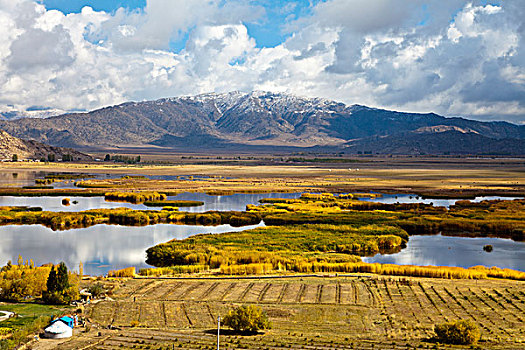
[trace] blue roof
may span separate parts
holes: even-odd
[[[74,322],[73,318],[66,316],[62,316],[64,317],[61,317],[52,321],[51,324],[53,324],[58,321],[60,321],[64,323],[72,328],[73,328],[74,324]]]

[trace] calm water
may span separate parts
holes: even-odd
[[[64,206],[61,202],[63,197],[52,197],[48,196],[36,197],[24,197],[0,196],[0,206],[27,206],[40,207],[45,211],[79,211],[102,208],[114,208],[125,207],[133,209],[140,209],[161,210],[161,207],[148,207],[142,204],[134,204],[122,202],[106,202],[103,197],[68,197],[72,203],[68,206]],[[263,198],[298,198],[301,193],[277,193],[255,194],[236,194],[224,196],[212,196],[201,193],[182,193],[176,196],[169,196],[167,200],[198,200],[206,203],[202,206],[194,207],[186,207],[180,208],[181,211],[200,212],[213,210],[222,211],[244,211],[247,204],[258,204],[258,201]],[[77,204],[73,204],[72,201],[77,201]]]
[[[46,175],[59,174],[76,174],[78,173],[58,172],[34,171],[21,169],[15,171],[2,169],[0,172],[0,187],[18,187],[35,185],[35,179],[43,179]],[[211,178],[210,176],[198,175],[148,175],[147,178],[157,180],[175,180],[194,181]],[[113,174],[95,173],[91,174],[85,173],[80,174],[87,177],[85,179],[111,179],[120,178],[127,175],[125,174]],[[75,188],[74,181],[78,181],[82,179],[76,179],[74,180],[64,180],[55,182],[49,185],[55,188]],[[138,174],[126,174],[132,176],[142,176]],[[229,179],[231,177],[222,177],[225,179]]]
[[[421,236],[411,236],[406,248],[398,253],[387,255],[378,254],[373,257],[363,258],[363,261],[375,263],[388,263],[404,265],[424,265],[469,267],[479,265],[483,265],[488,267],[495,266],[503,268],[508,268],[525,271],[525,242],[516,242],[509,239],[493,238],[476,238],[454,237],[438,235],[425,235]],[[488,244],[492,245],[494,250],[490,253],[483,251],[483,246]]]
[[[276,193],[254,194],[236,194],[224,196],[212,196],[201,193],[183,193],[172,197],[168,197],[168,199],[187,200],[196,200],[206,203],[202,206],[196,207],[180,208],[180,210],[195,212],[202,212],[211,210],[224,211],[242,211],[246,210],[246,205],[251,204],[259,204],[258,200],[265,198],[282,198],[291,199],[300,197],[301,193]]]
[[[63,231],[55,231],[40,225],[20,225],[0,226],[0,266],[4,266],[8,260],[16,262],[19,253],[25,259],[32,258],[36,265],[44,264],[49,262],[56,263],[64,261],[70,269],[77,270],[80,260],[84,265],[84,273],[94,275],[106,274],[110,269],[118,269],[133,266],[138,268],[149,267],[145,262],[147,248],[174,239],[182,239],[200,233],[219,233],[245,230],[265,225],[262,223],[258,225],[239,227],[233,227],[229,225],[207,226],[195,226],[162,224],[139,227],[132,227],[113,225],[98,225],[86,228]]]
[[[9,260],[16,261],[19,253],[25,258],[33,258],[36,264],[65,261],[70,268],[77,269],[80,261],[84,263],[85,274],[104,274],[109,270],[132,266],[139,268],[145,267],[145,250],[152,246],[175,238],[180,239],[199,233],[218,233],[248,229],[255,226],[236,228],[226,225],[212,227],[160,224],[142,227],[133,227],[106,225],[99,225],[87,228],[56,232],[40,225],[0,226],[0,267]],[[398,253],[390,255],[377,255],[363,260],[369,262],[422,265],[433,265],[469,267],[476,265],[495,266],[525,271],[525,243],[495,238],[468,238],[438,236],[411,236],[407,247]],[[0,205],[21,205],[38,206],[50,211],[77,211],[100,208],[128,207],[134,209],[147,209],[145,205],[116,202],[106,202],[103,197],[70,197],[71,201],[79,202],[66,207],[61,204],[62,197],[0,197]],[[213,210],[229,210],[244,211],[247,204],[257,204],[261,198],[298,198],[300,193],[239,194],[224,196],[211,196],[200,193],[183,193],[167,199],[198,200],[205,202],[204,206],[184,208],[180,210],[199,212]],[[387,203],[401,203],[422,202],[447,207],[457,200],[428,199],[424,200],[411,195],[384,195],[384,197],[370,200]],[[494,249],[492,253],[483,252],[482,247],[486,244],[492,244]],[[476,201],[488,199],[514,199],[499,197],[477,197]],[[12,179],[4,173],[0,183]]]
[[[404,194],[383,194],[383,196],[378,198],[359,198],[364,201],[368,201],[384,203],[388,204],[401,203],[422,203],[429,204],[431,203],[435,206],[441,206],[448,207],[455,204],[455,202],[463,199],[434,199],[430,198],[424,199],[416,195]],[[473,199],[468,199],[472,202],[480,202],[484,200],[508,200],[521,199],[524,197],[511,197],[489,196],[480,196]]]
[[[35,186],[35,179],[44,179],[45,175],[60,174],[72,174],[85,176],[86,179],[91,178],[96,178],[103,179],[115,177],[114,175],[104,174],[69,173],[61,172],[55,172],[37,171],[19,170],[15,171],[11,170],[0,170],[0,187],[12,187]],[[73,180],[69,179],[57,181],[49,185],[55,188],[75,188],[74,181],[82,180],[81,178]]]

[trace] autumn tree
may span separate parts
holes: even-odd
[[[42,296],[45,302],[49,304],[68,304],[73,300],[78,298],[78,287],[69,283],[69,275],[67,267],[64,262],[61,262],[56,269],[53,267],[47,280],[47,289]]]
[[[51,268],[43,266],[35,268],[32,261],[27,261],[24,263],[22,258],[19,255],[18,264],[14,265],[10,261],[0,269],[0,299],[12,301],[21,301],[31,297],[39,297],[46,286],[46,282]]]

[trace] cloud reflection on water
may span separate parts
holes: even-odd
[[[509,239],[493,238],[476,238],[454,237],[438,235],[427,235],[423,236],[411,236],[406,248],[399,253],[388,255],[384,255],[378,254],[373,257],[362,258],[365,262],[378,263],[388,263],[406,265],[428,265],[469,267],[479,265],[490,266],[497,266],[503,268],[508,268],[525,271],[525,243],[513,241]],[[483,246],[488,244],[492,245],[494,249],[491,253],[483,252]]]
[[[182,239],[200,233],[216,233],[246,230],[263,225],[263,224],[240,227],[233,227],[229,225],[207,226],[196,226],[161,224],[138,227],[111,225],[98,225],[87,228],[75,229],[64,231],[55,231],[40,225],[12,225],[0,227],[0,263],[3,267],[8,260],[15,262],[19,253],[25,259],[32,259],[38,265],[50,262],[57,263],[63,260],[70,269],[77,269],[80,261],[84,263],[84,274],[105,274],[108,270],[134,266],[138,268],[149,266],[145,262],[145,250],[153,245],[175,239]]]

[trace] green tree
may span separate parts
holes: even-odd
[[[241,306],[233,310],[230,310],[224,318],[223,323],[226,326],[238,332],[244,332],[253,333],[259,330],[267,329],[271,328],[271,324],[268,319],[266,313],[259,307],[252,305],[247,306]]]
[[[111,160],[111,158],[110,154],[106,154],[104,160],[105,162],[106,160],[106,162]]]
[[[47,156],[49,162],[54,162],[55,160],[55,154],[48,154],[48,158]]]
[[[47,290],[42,295],[44,301],[48,304],[67,304],[78,297],[78,289],[76,285],[70,285],[69,280],[69,276],[67,268],[64,262],[61,262],[55,271],[54,266],[48,276],[47,283]]]
[[[64,262],[61,262],[58,267],[57,270],[57,291],[62,292],[64,292],[70,285],[69,286],[68,270]]]
[[[13,154],[12,156],[12,160],[13,162],[17,162],[18,160],[18,155],[17,154]]]
[[[471,320],[458,320],[458,321],[436,325],[435,328],[436,337],[439,342],[451,344],[473,344],[477,342],[480,337],[480,332],[478,326]]]
[[[57,273],[56,272],[54,266],[53,266],[49,274],[46,285],[47,287],[47,292],[50,293],[56,292],[58,289]]]

